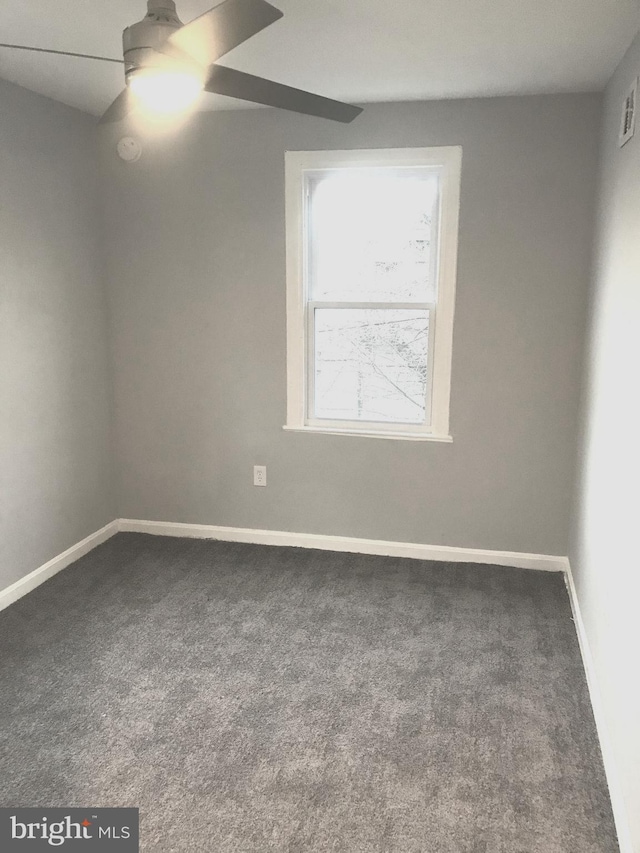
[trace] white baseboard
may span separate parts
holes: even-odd
[[[477,563],[549,571],[567,571],[567,557],[420,544],[292,532],[127,519],[119,519],[108,524],[0,592],[0,612],[119,531],[147,533],[157,535],[310,548],[333,551],[403,557],[436,561]]]
[[[626,806],[619,781],[616,763],[605,717],[602,698],[598,684],[594,661],[581,612],[579,601],[569,561],[567,561],[565,576],[590,697],[591,703],[596,725],[618,838],[620,853],[634,853]]]
[[[442,546],[326,535],[193,524],[126,519],[119,519],[119,530],[165,536],[210,539],[235,542],[288,546],[356,553],[403,557],[434,561],[478,563],[550,571],[566,571],[567,557]]]
[[[118,529],[118,521],[113,521],[76,544],[11,585],[0,591],[0,611],[4,609],[89,552],[115,534]]]

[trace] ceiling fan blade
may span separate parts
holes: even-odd
[[[205,91],[241,99],[274,107],[346,123],[350,122],[362,112],[362,108],[337,101],[219,65],[213,65],[210,70],[208,80],[205,86]]]
[[[0,43],[0,48],[6,48],[18,50],[44,53],[65,56],[75,57],[121,64],[125,64],[122,59],[115,59],[106,57],[77,53],[73,52],[48,49],[20,45]]]
[[[195,19],[174,33],[167,41],[167,45],[178,49],[182,52],[188,54],[205,68],[225,54],[258,32],[282,17],[282,12],[263,0],[226,0],[224,2]]]
[[[133,111],[134,106],[128,88],[125,88],[118,96],[108,108],[99,120],[99,124],[102,124],[120,121]]]

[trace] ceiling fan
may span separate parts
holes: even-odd
[[[141,107],[165,113],[183,110],[194,104],[201,90],[292,111],[347,123],[362,113],[363,109],[216,64],[219,58],[283,16],[282,12],[264,0],[227,0],[185,25],[179,20],[174,0],[147,0],[148,11],[143,20],[125,29],[123,35],[123,60],[56,50],[1,43],[1,47],[112,62],[124,63],[126,87],[100,118],[100,123],[120,121]]]

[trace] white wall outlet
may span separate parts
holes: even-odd
[[[266,466],[255,465],[253,471],[254,469],[254,486],[259,486],[266,487],[267,483],[267,471]]]

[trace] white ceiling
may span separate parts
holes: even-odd
[[[383,101],[452,98],[494,95],[601,90],[640,26],[639,0],[392,0],[271,0],[286,16],[226,56],[222,62],[242,70],[340,99],[360,103]],[[121,58],[121,30],[144,16],[145,0],[0,0],[0,41]],[[0,49],[0,77],[98,116],[123,87],[122,70],[119,65]],[[215,0],[178,0],[178,12],[185,23],[216,4]],[[202,108],[249,106],[241,102],[204,95]]]

